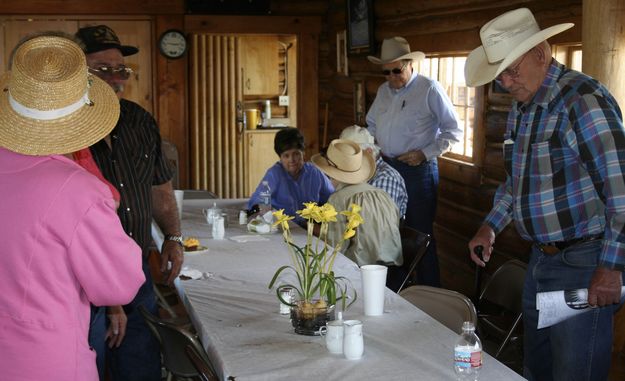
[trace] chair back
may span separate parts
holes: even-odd
[[[502,307],[511,312],[518,313],[522,313],[522,294],[527,265],[519,260],[514,259],[508,261],[499,267],[487,282],[479,297],[480,302],[484,300]]]
[[[407,226],[400,226],[400,233],[402,246],[403,262],[402,267],[406,275],[398,290],[398,293],[400,291],[409,285],[409,281],[418,264],[425,254],[432,238],[429,234],[423,233]]]
[[[461,334],[463,322],[470,321],[477,326],[477,314],[474,305],[468,297],[455,291],[427,286],[415,285],[407,288],[401,291],[399,295],[450,329]]]
[[[215,199],[219,197],[214,193],[210,191],[206,190],[193,190],[188,189],[184,190],[184,199],[188,200],[201,199]]]
[[[206,364],[210,364],[210,361],[199,341],[195,336],[185,329],[163,320],[153,315],[143,306],[139,306],[140,312],[153,333],[159,341],[163,360],[163,364],[167,370],[177,377],[196,377],[200,375],[186,352],[186,346],[192,346]]]
[[[201,354],[191,345],[186,345],[185,351],[187,355],[198,372],[199,376],[202,381],[219,381],[218,377],[215,374],[211,368],[210,365],[205,362]]]

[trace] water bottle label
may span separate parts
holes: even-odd
[[[455,350],[454,361],[454,366],[461,368],[477,368],[481,367],[482,363],[482,356],[481,351],[477,351],[471,352],[464,350]]]
[[[471,352],[469,352],[461,350],[455,350],[454,361],[454,363],[455,367],[462,368],[467,368],[471,367]]]

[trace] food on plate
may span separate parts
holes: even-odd
[[[200,241],[197,239],[193,237],[187,237],[183,242],[184,250],[187,251],[195,251],[199,249],[200,245]]]

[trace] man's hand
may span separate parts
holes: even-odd
[[[485,267],[487,261],[488,262],[492,253],[494,241],[495,241],[495,234],[493,230],[487,225],[482,225],[469,243],[470,254],[472,261],[482,267]],[[475,254],[474,249],[478,246],[482,246],[483,248],[482,254],[483,258],[483,261]]]
[[[118,305],[119,306],[111,306],[107,307],[107,314],[110,324],[107,330],[105,338],[108,342],[109,348],[118,347],[120,346],[125,336],[127,324],[127,317],[122,307]]]
[[[601,307],[619,303],[621,297],[622,279],[622,271],[614,270],[602,267],[597,267],[591,279],[590,286],[588,290],[588,304],[592,307]]]
[[[401,161],[408,165],[412,166],[416,166],[420,164],[427,159],[421,150],[412,150],[414,151],[409,151],[397,157],[397,160]]]
[[[160,272],[167,276],[167,284],[171,285],[176,278],[179,274],[181,270],[183,262],[183,248],[177,243],[169,240],[165,240],[162,247],[161,260],[161,267]],[[171,267],[168,271],[168,262],[171,262]]]

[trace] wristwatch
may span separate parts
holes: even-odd
[[[172,241],[177,243],[181,246],[183,246],[183,240],[182,236],[178,235],[167,234],[164,239],[168,241]]]

